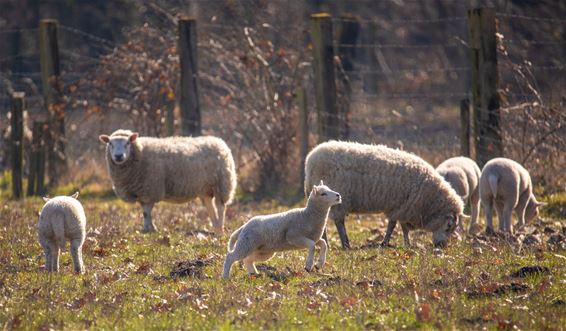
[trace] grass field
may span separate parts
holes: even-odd
[[[535,233],[526,240],[478,237],[455,241],[443,252],[433,251],[428,234],[413,233],[414,248],[403,249],[400,229],[395,232],[393,243],[397,248],[380,249],[370,247],[380,241],[384,226],[383,216],[351,216],[347,223],[354,249],[347,251],[340,250],[333,224],[329,227],[330,247],[327,264],[321,272],[303,273],[306,251],[281,253],[262,267],[263,275],[251,278],[238,263],[233,266],[231,281],[220,280],[227,238],[212,236],[204,208],[200,204],[182,205],[160,204],[153,210],[159,233],[141,234],[141,208],[111,198],[95,199],[86,194],[81,199],[86,210],[88,235],[83,251],[87,274],[74,275],[68,249],[63,253],[60,273],[50,275],[43,270],[44,257],[36,237],[37,212],[43,206],[40,198],[28,198],[24,202],[4,201],[0,207],[0,329],[210,329],[215,330],[238,329],[423,329],[542,329],[557,330],[566,329],[566,252],[558,234],[563,232],[565,223],[556,216],[548,217],[527,229]],[[231,231],[253,214],[274,212],[290,208],[275,202],[237,203],[229,208],[227,228]],[[548,273],[528,274],[524,277],[509,276],[522,267],[536,265],[548,268]],[[546,243],[552,234],[559,245]],[[184,275],[170,275],[175,270]]]

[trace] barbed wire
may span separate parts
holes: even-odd
[[[380,94],[356,94],[351,96],[351,100],[366,100],[389,99],[421,99],[444,98],[452,98],[456,97],[461,98],[468,97],[470,93],[466,92],[433,92],[429,93],[402,93]]]
[[[428,72],[426,73],[435,72],[457,72],[468,71],[472,68],[468,67],[454,67],[452,68],[416,68],[393,70],[389,71],[365,69],[344,71],[348,74],[350,73],[359,74],[368,74],[389,75],[401,74],[412,73],[419,73]]]
[[[545,17],[537,17],[514,14],[509,13],[497,12],[496,15],[498,17],[512,18],[528,20],[532,20],[548,22],[559,23],[566,23],[566,19],[562,19]]]
[[[503,43],[512,44],[517,44],[538,45],[562,45],[566,44],[565,40],[558,41],[548,40],[537,40],[517,39],[513,39],[507,40],[503,39]]]
[[[335,46],[346,48],[374,48],[378,49],[391,48],[398,48],[421,49],[431,48],[446,47],[453,47],[466,46],[463,44],[458,42],[458,43],[434,44],[338,44]]]
[[[418,24],[435,23],[454,22],[467,21],[467,17],[463,16],[455,16],[451,17],[447,17],[432,19],[418,19],[396,20],[398,19],[390,20],[381,20],[381,21],[394,24]],[[342,18],[334,18],[333,21],[336,22],[348,22],[369,23],[376,23],[380,20],[372,19],[364,19],[350,18],[346,18],[340,17]]]
[[[8,29],[0,30],[0,34],[18,33],[24,32],[37,31],[39,30],[36,28],[22,28],[20,29]]]
[[[94,35],[76,28],[64,25],[60,25],[61,29],[70,32],[83,36],[95,41],[112,46],[111,48],[109,47],[110,50],[113,50],[114,47],[119,47],[119,45],[111,41]]]

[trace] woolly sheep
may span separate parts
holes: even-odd
[[[433,241],[436,246],[445,245],[449,237],[454,231],[463,210],[463,202],[453,189],[435,170],[431,165],[415,155],[381,145],[367,145],[350,142],[331,141],[320,144],[310,152],[306,159],[305,172],[305,190],[309,190],[315,183],[321,180],[341,193],[343,198],[342,204],[331,209],[330,216],[334,221],[344,248],[350,247],[344,223],[347,213],[360,213],[384,212],[389,220],[385,237],[381,245],[387,246],[397,221],[401,222],[405,245],[410,246],[409,231],[415,229],[423,229],[433,232]]]
[[[304,269],[310,272],[313,267],[315,246],[319,246],[321,251],[315,267],[320,268],[324,265],[326,258],[327,245],[325,240],[321,238],[326,225],[330,207],[341,202],[340,194],[325,186],[321,181],[320,186],[314,186],[307,201],[305,208],[298,208],[282,213],[254,217],[242,226],[231,235],[228,246],[228,252],[224,263],[223,278],[228,279],[231,267],[234,262],[242,260],[249,274],[258,273],[253,262],[260,261],[265,261],[273,257],[276,252],[308,248],[309,252]]]
[[[110,136],[102,135],[98,138],[106,145],[106,156],[107,166],[116,196],[128,202],[138,202],[142,205],[144,221],[143,232],[151,232],[156,230],[151,215],[152,208],[158,201],[167,201],[175,203],[183,203],[199,197],[207,209],[209,216],[216,231],[220,233],[224,231],[225,207],[232,202],[237,180],[234,161],[230,149],[222,139],[210,136],[192,137],[172,137],[164,138],[138,137],[138,133],[127,130],[117,130]]]
[[[79,192],[75,192],[71,197],[63,196],[58,196],[50,199],[46,197],[42,198],[46,202],[39,215],[38,234],[39,241],[45,253],[45,269],[50,272],[59,271],[59,257],[60,249],[65,247],[66,240],[70,240],[72,258],[75,272],[83,274],[85,270],[82,257],[82,246],[84,242],[86,234],[85,230],[86,218],[83,207],[78,200]]]
[[[479,179],[481,172],[475,161],[466,157],[454,157],[446,160],[439,165],[436,169],[441,176],[448,182],[465,203],[468,202],[470,206],[471,213],[470,232],[474,227],[478,218],[480,206],[479,185]],[[460,227],[463,228],[463,226],[460,222]]]
[[[530,221],[538,215],[538,207],[546,204],[537,201],[532,191],[532,185],[530,176],[527,170],[517,162],[506,158],[495,158],[486,163],[481,173],[479,188],[482,205],[485,211],[486,223],[486,232],[493,232],[493,206],[495,206],[499,222],[499,230],[511,233],[512,230],[511,223],[512,212],[514,211],[518,220],[517,225],[519,228],[525,225],[525,220]]]

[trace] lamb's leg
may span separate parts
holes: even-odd
[[[504,232],[505,230],[505,221],[503,216],[504,214],[503,212],[504,206],[503,202],[499,201],[495,201],[494,206],[495,204],[495,209],[497,214],[498,222],[498,227],[500,232]]]
[[[317,269],[321,269],[324,265],[326,260],[326,255],[328,247],[328,246],[325,240],[323,239],[321,239],[315,244],[320,247],[319,259],[315,265],[315,266]]]
[[[240,238],[236,243],[236,245],[232,251],[227,253],[223,268],[223,278],[228,279],[230,275],[230,271],[232,264],[238,261],[245,259],[253,250],[249,242],[247,242],[245,238]]]
[[[142,203],[144,221],[143,228],[142,232],[147,233],[156,231],[156,228],[153,222],[152,217],[152,210],[155,204],[151,203],[144,203],[143,205]]]
[[[346,230],[345,225],[345,216],[339,216],[341,217],[337,217],[334,221],[341,241],[342,247],[345,249],[349,249],[350,247],[349,241]]]
[[[51,245],[51,260],[52,258],[51,267],[51,271],[59,272],[59,262],[60,248],[58,243],[56,242],[52,242]]]
[[[501,219],[502,220],[504,225],[504,229],[502,229],[510,234],[512,233],[512,228],[511,224],[512,220],[512,216],[513,206],[506,202],[503,208],[503,215]],[[500,223],[501,225],[501,220]]]
[[[213,197],[207,196],[202,196],[201,199],[206,208],[210,218],[211,222],[213,225],[214,229],[217,233],[221,233],[222,231],[218,227],[218,220],[217,211],[213,203]]]
[[[250,274],[259,274],[259,273],[254,263],[255,261],[252,255],[249,256],[243,259],[243,263],[249,275]]]
[[[51,245],[46,239],[42,238],[40,238],[40,243],[44,251],[45,257],[45,270],[49,272],[53,271],[52,268],[52,254],[53,254],[52,250]]]
[[[389,246],[389,242],[392,235],[394,229],[397,223],[397,221],[393,219],[389,219],[385,236],[381,244],[382,247],[387,247]]]
[[[215,197],[214,202],[215,205],[217,210],[217,223],[213,226],[220,229],[219,231],[220,233],[224,233],[224,224],[225,218],[226,206],[224,202],[218,197]]]
[[[71,241],[71,253],[73,261],[74,269],[75,273],[84,273],[84,265],[82,259],[82,240],[80,239],[74,239],[72,240]]]
[[[530,197],[530,193],[528,192],[524,192],[519,198],[519,199],[515,208],[515,212],[517,217],[517,228],[520,229],[524,227],[525,223],[525,211],[529,201]]]
[[[472,194],[470,198],[470,202],[471,216],[470,224],[468,232],[470,233],[472,229],[474,229],[476,225],[479,216],[480,206],[480,202],[479,189],[476,188],[476,189]]]
[[[489,199],[485,200],[481,200],[483,207],[485,211],[486,225],[486,233],[494,233],[493,224],[493,199]]]
[[[401,224],[404,240],[404,244],[406,248],[408,248],[410,247],[409,228],[402,224]]]
[[[306,260],[305,269],[308,272],[312,271],[314,264],[314,258],[315,242],[308,238],[299,236],[289,235],[286,236],[286,240],[291,244],[299,248],[308,248],[309,252]]]

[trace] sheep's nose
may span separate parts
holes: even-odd
[[[336,194],[338,198],[341,198],[341,195],[338,193]]]
[[[123,154],[117,154],[119,155],[114,155],[115,160],[118,161],[122,161],[124,158]]]

